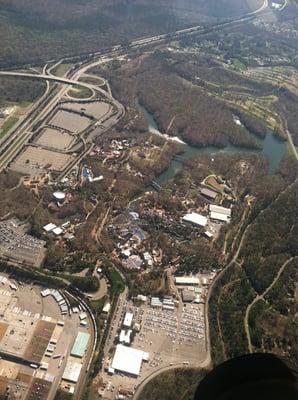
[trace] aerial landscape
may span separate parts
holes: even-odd
[[[31,400],[121,400],[193,400],[198,384],[216,366],[235,357],[256,353],[271,353],[297,367],[298,167],[298,2],[293,0],[0,0],[0,399]]]

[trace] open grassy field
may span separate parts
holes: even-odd
[[[14,125],[18,122],[19,118],[13,115],[7,119],[0,130],[0,139],[4,137]]]
[[[73,64],[65,63],[61,63],[63,64],[60,64],[55,68],[51,71],[53,75],[60,77],[64,77],[66,75],[67,71],[73,67]]]
[[[92,92],[91,90],[83,86],[77,86],[68,91],[68,95],[73,98],[78,99],[87,99],[91,97],[93,93]]]

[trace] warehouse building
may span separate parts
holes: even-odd
[[[71,351],[71,355],[75,357],[82,358],[86,352],[87,350],[90,338],[90,334],[85,332],[79,332],[77,336]]]
[[[183,217],[183,221],[186,222],[188,222],[194,225],[199,226],[205,227],[207,224],[207,219],[205,216],[192,212],[194,213],[187,214]]]
[[[128,312],[125,315],[123,325],[124,327],[129,328],[131,327],[133,319],[133,314]]]
[[[82,369],[82,364],[75,362],[68,361],[63,374],[62,379],[68,381],[68,382],[77,383],[79,379],[80,374]]]
[[[208,198],[209,199],[210,199],[214,201],[215,201],[215,200],[218,195],[218,193],[212,190],[207,188],[204,188],[201,190],[201,194]]]
[[[209,208],[210,212],[215,212],[227,215],[231,217],[231,209],[229,208],[224,207],[216,205],[210,205]]]
[[[181,277],[175,277],[175,281],[176,285],[191,286],[197,286],[201,283],[200,282],[199,278],[192,276],[185,276]]]
[[[116,347],[116,351],[112,363],[112,370],[121,372],[136,377],[140,375],[141,367],[143,361],[149,361],[149,354],[140,350],[129,347],[119,344]]]
[[[231,219],[231,209],[220,206],[214,205],[210,205],[209,207],[210,215],[210,219],[219,221],[229,223]]]

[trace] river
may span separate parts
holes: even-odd
[[[171,180],[182,167],[181,161],[187,160],[201,154],[211,154],[224,153],[233,154],[237,153],[254,154],[262,154],[267,157],[269,164],[269,173],[273,174],[277,171],[280,162],[286,152],[287,142],[279,140],[272,132],[268,132],[264,140],[257,138],[262,146],[262,150],[249,149],[240,147],[237,147],[230,144],[222,149],[210,146],[204,148],[194,147],[184,143],[184,152],[178,157],[180,161],[176,159],[173,160],[167,170],[155,179],[158,184],[162,185]],[[137,109],[142,112],[145,117],[149,127],[149,131],[154,134],[165,137],[163,133],[159,131],[156,122],[151,114],[140,104],[136,102]],[[181,142],[180,138],[174,138],[175,141]]]

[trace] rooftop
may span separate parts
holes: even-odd
[[[185,285],[199,285],[200,281],[199,278],[192,276],[184,276],[182,277],[175,277],[175,280],[176,284]]]
[[[226,208],[221,206],[214,205],[210,205],[209,208],[210,212],[214,212],[224,214],[230,216],[231,216],[231,210],[230,208]]]
[[[130,327],[132,323],[133,318],[133,314],[128,312],[125,314],[124,323],[123,321],[123,326],[128,327]]]
[[[193,213],[187,214],[183,217],[183,221],[189,222],[194,224],[197,225],[202,226],[206,226],[207,222],[207,218],[206,217],[194,212]]]
[[[119,344],[116,346],[116,351],[113,359],[112,366],[113,369],[127,373],[133,375],[138,376],[140,373],[142,362],[143,360],[147,360],[149,357],[148,353],[146,353],[141,350],[136,349]]]
[[[90,334],[85,332],[79,332],[77,336],[74,344],[71,351],[71,355],[77,357],[82,358],[86,352],[90,337]]]
[[[230,216],[225,214],[213,211],[211,211],[210,216],[211,219],[220,220],[218,221],[226,222],[230,222]]]
[[[63,374],[62,379],[75,383],[78,381],[81,372],[82,366],[82,364],[75,362],[68,362],[66,366]]]

